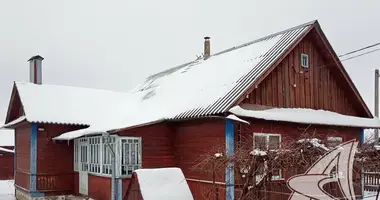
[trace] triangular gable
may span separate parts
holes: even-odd
[[[4,125],[5,124],[7,124],[12,121],[15,120],[21,116],[25,115],[24,109],[15,83],[14,82],[11,94],[11,97],[9,101],[7,113],[5,121]]]
[[[309,30],[290,46],[285,53],[283,53],[279,59],[275,62],[263,73],[261,77],[252,82],[249,88],[243,93],[238,100],[235,105],[241,104],[248,94],[249,94],[261,83],[267,78],[269,74],[271,74],[274,70],[304,38],[310,33],[316,31],[318,38],[324,46],[322,48],[326,49],[331,57],[334,61],[333,65],[337,66],[340,72],[344,78],[346,82],[345,84],[349,85],[351,90],[355,94],[356,100],[360,105],[363,112],[366,116],[365,117],[373,118],[371,113],[351,79],[346,71],[343,66],[335,52],[332,48],[326,37],[320,27],[319,22],[315,21],[312,26],[310,26]]]

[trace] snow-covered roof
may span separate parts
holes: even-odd
[[[256,110],[247,108],[243,108],[240,106],[235,106],[228,111],[238,116],[244,117],[248,117],[267,120],[297,123],[307,124],[324,125],[341,126],[350,127],[373,128],[380,128],[380,120],[377,118],[364,118],[352,116],[345,115],[334,112],[323,110],[318,110],[302,108],[274,108],[260,109]]]
[[[188,185],[184,175],[181,169],[177,168],[157,168],[155,169],[139,169],[134,171],[137,177],[137,180],[139,184],[141,194],[144,200],[154,200],[158,199],[173,200],[192,200],[194,199]]]
[[[87,125],[88,128],[64,134],[54,139],[71,139],[89,134],[153,123],[168,119],[190,118],[223,113],[227,111],[250,86],[280,57],[289,49],[291,45],[312,27],[314,21],[280,32],[276,33],[242,45],[234,47],[213,55],[206,59],[202,58],[148,77],[144,82],[128,93],[115,92],[109,91],[76,87],[51,85],[44,84],[40,85],[22,82],[15,83],[19,95],[24,108],[26,120],[30,122],[38,122],[68,124]]]
[[[0,147],[0,152],[3,152],[14,153],[14,150],[7,149],[2,147]]]

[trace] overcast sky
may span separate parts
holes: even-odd
[[[380,14],[380,0],[365,1],[351,0],[328,1],[316,0],[312,1],[298,0],[259,1],[253,0],[159,0],[144,1],[108,0],[67,0],[63,1],[43,0],[20,0],[16,1],[0,1],[0,124],[4,121],[12,87],[13,81],[28,81],[29,70],[27,61],[31,56],[39,54],[45,58],[43,62],[43,83],[88,87],[122,91],[127,91],[149,74],[193,60],[203,51],[203,36],[211,36],[211,52],[220,51],[293,26],[317,19],[336,52],[340,54],[375,43],[380,41],[380,28],[379,24]],[[380,51],[343,63],[370,109],[373,110],[373,97],[374,69],[380,66],[378,60]]]

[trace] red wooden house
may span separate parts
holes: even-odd
[[[10,180],[14,178],[14,150],[13,152],[14,147],[12,146],[0,146],[0,180]]]
[[[280,141],[283,135],[297,137],[302,132],[300,128],[313,127],[320,135],[330,135],[345,141],[353,138],[362,140],[364,128],[380,128],[380,121],[373,117],[316,20],[226,50],[215,54],[210,54],[210,40],[206,37],[204,57],[150,76],[133,90],[126,93],[75,87],[41,84],[41,65],[42,57],[36,56],[30,59],[30,82],[15,82],[10,100],[5,127],[14,129],[16,141],[15,181],[16,195],[33,197],[75,194],[81,194],[97,199],[111,199],[111,150],[106,146],[110,145],[116,155],[116,187],[117,199],[122,199],[125,195],[133,171],[142,168],[178,167],[182,169],[195,199],[203,199],[198,187],[211,187],[211,176],[189,170],[195,163],[198,156],[216,145],[226,145],[226,156],[231,155],[242,136],[258,136],[268,141],[272,139]],[[225,186],[225,191],[221,199],[234,199],[234,191],[239,190],[239,185],[235,184],[234,163],[230,163],[224,176],[217,178],[217,184]],[[286,174],[280,173],[276,178],[283,180],[287,179]],[[271,109],[257,109],[256,105],[265,105]],[[251,123],[246,125],[240,118]],[[102,137],[110,133],[110,138]]]

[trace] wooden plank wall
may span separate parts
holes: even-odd
[[[25,189],[29,189],[29,185],[30,183],[29,179],[30,173],[30,145],[31,127],[29,123],[25,123],[23,124],[18,126],[15,130],[15,139],[16,157],[16,161],[15,172],[16,170],[15,184]]]
[[[195,166],[201,162],[201,158],[206,154],[222,152],[225,152],[220,149],[225,149],[225,121],[218,119],[204,119],[202,120],[195,120],[176,124],[175,149],[174,153],[176,161],[176,166],[180,167],[187,178],[196,179],[208,181],[212,181],[212,172],[205,172],[201,170],[192,170]],[[223,182],[225,181],[224,175],[226,169],[216,170],[216,181]]]
[[[347,85],[342,79],[340,75],[336,70],[331,70],[337,66],[332,66],[332,61],[327,61],[323,58],[321,53],[313,42],[311,34],[298,44],[295,48],[274,70],[263,82],[259,84],[253,92],[247,96],[243,103],[247,103],[264,105],[278,107],[296,107],[328,110],[344,114],[355,115],[359,115],[355,109],[350,99],[357,98],[348,92]],[[300,64],[301,60],[301,53],[305,53],[309,55],[309,69],[303,69]]]

